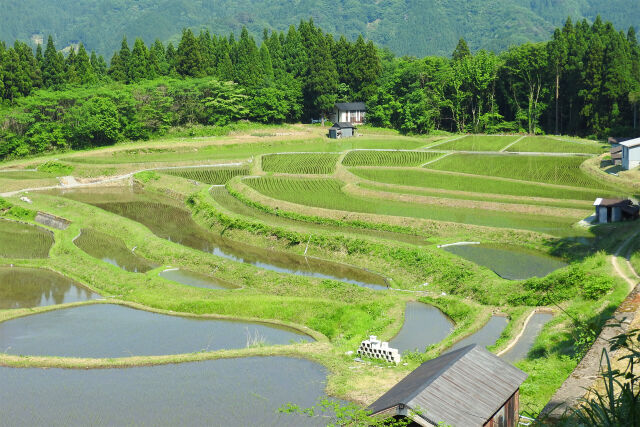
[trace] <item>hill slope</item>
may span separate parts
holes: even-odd
[[[0,39],[11,42],[16,39],[36,41],[42,35],[53,34],[59,47],[81,41],[90,49],[109,56],[119,45],[124,34],[130,38],[141,37],[148,43],[158,38],[164,41],[174,40],[184,27],[208,28],[214,33],[238,32],[244,24],[255,34],[261,34],[263,28],[281,30],[310,17],[326,31],[354,38],[360,33],[399,54],[425,55],[430,54],[449,55],[460,37],[465,37],[472,49],[485,48],[499,51],[513,44],[546,39],[554,28],[562,24],[567,17],[593,19],[598,13],[622,29],[640,23],[640,0],[379,0],[374,2],[346,0],[221,0],[214,1],[182,0],[23,0],[5,5],[0,16]]]

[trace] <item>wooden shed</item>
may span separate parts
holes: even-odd
[[[329,137],[335,139],[350,137],[354,136],[356,128],[355,126],[348,122],[336,122],[329,130]]]
[[[465,427],[483,426],[494,427],[516,427],[519,420],[519,388],[527,377],[525,373],[478,345],[470,345],[444,355],[424,363],[388,391],[368,408],[373,416],[394,417],[398,418],[409,417],[416,426],[437,426],[441,423],[447,425]]]
[[[631,200],[626,199],[597,198],[594,203],[596,217],[599,223],[608,223],[626,220],[636,220],[639,216],[640,209],[638,206],[634,206]]]

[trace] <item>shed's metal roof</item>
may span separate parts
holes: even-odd
[[[368,408],[374,415],[402,404],[421,413],[416,415],[435,425],[441,422],[457,426],[483,426],[518,389],[528,375],[491,353],[481,346],[470,345],[444,355],[424,363],[392,388]]]
[[[613,198],[597,198],[594,203],[593,206],[602,206],[606,207],[621,206],[627,206],[632,204],[632,203],[629,199]]]
[[[342,110],[354,111],[355,110],[366,110],[366,104],[363,102],[352,102],[348,103],[336,103],[335,106],[337,109]]]
[[[620,145],[630,148],[634,148],[640,146],[640,138],[633,138],[635,139],[631,139],[621,142],[620,141]]]
[[[338,122],[334,124],[330,129],[337,129],[352,128],[356,128],[352,123],[346,122]]]

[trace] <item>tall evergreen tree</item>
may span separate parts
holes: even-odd
[[[48,88],[60,86],[63,82],[64,78],[64,65],[59,56],[54,44],[52,36],[48,36],[47,45],[45,50],[43,62],[43,68],[42,72],[43,76],[43,85]]]
[[[129,81],[133,82],[137,82],[147,78],[150,76],[148,60],[149,61],[147,48],[142,39],[136,38],[133,49],[131,53],[129,72]]]
[[[264,76],[260,54],[254,40],[249,34],[247,28],[243,27],[240,38],[238,41],[236,49],[236,61],[234,64],[234,80],[241,85],[248,87],[255,87],[262,83]]]
[[[231,61],[229,44],[226,38],[222,37],[224,38],[220,38],[216,46],[216,75],[220,80],[225,81],[232,81],[234,77],[234,71],[232,61]]]
[[[127,83],[131,81],[131,52],[129,48],[126,36],[124,36],[121,44],[121,48],[119,52],[120,64],[122,68],[125,78],[123,81]]]
[[[202,64],[202,59],[199,47],[198,42],[193,33],[190,29],[185,29],[182,34],[182,37],[177,50],[176,65],[176,70],[181,76],[198,77],[203,75]]]
[[[78,48],[78,53],[77,53],[74,66],[80,83],[83,84],[87,84],[92,83],[96,81],[96,76],[90,59],[83,44],[81,43]]]
[[[338,76],[334,62],[327,42],[325,37],[320,36],[316,40],[314,48],[309,52],[308,69],[308,75],[306,79],[304,90],[304,100],[307,107],[307,112],[312,117],[321,117],[323,124],[328,113],[332,111],[337,98]]]
[[[458,43],[455,49],[452,54],[452,59],[455,61],[460,61],[470,56],[471,56],[471,52],[469,48],[465,39],[464,38],[460,38]]]
[[[165,49],[162,43],[159,39],[156,39],[152,46],[150,47],[149,52],[149,68],[151,76],[152,77],[167,75],[169,67],[166,57],[165,53]]]

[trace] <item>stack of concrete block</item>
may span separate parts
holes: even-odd
[[[368,340],[362,341],[357,352],[360,356],[380,359],[398,364],[401,360],[401,357],[398,350],[390,347],[388,342],[383,342],[377,339],[377,336],[370,336]]]

